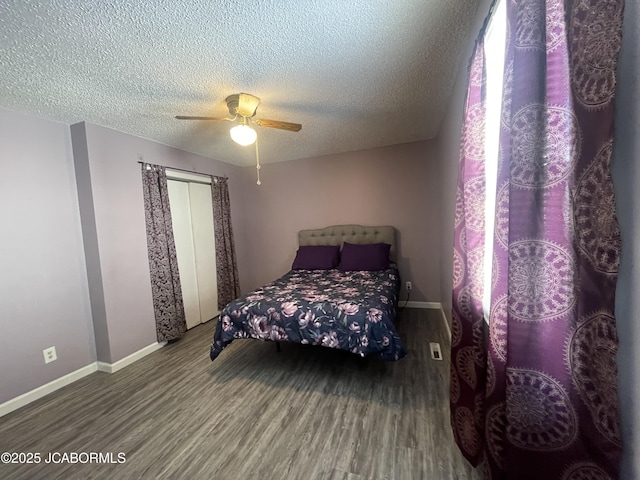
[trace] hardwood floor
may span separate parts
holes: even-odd
[[[444,480],[480,478],[456,450],[449,423],[448,388],[448,338],[438,310],[404,309],[398,320],[398,329],[410,355],[397,362],[362,359],[344,351],[284,343],[280,354],[273,343],[250,340],[235,341],[213,363],[207,358],[215,322],[194,328],[178,341],[113,374],[97,372],[0,419],[0,452],[28,452],[41,454],[41,463],[26,465],[0,464],[0,479],[203,479],[406,480]],[[113,454],[113,463],[87,463],[87,455],[79,456],[76,463],[44,463],[51,452]],[[428,342],[440,342],[445,361],[431,361]],[[118,463],[118,453],[124,454],[125,463]]]

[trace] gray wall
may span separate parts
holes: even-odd
[[[101,267],[97,239],[97,234],[89,165],[85,123],[71,125],[71,134],[80,214],[84,249],[87,268],[87,274],[97,360],[110,363],[110,351],[106,311],[104,299]]]
[[[243,257],[243,226],[240,221],[244,203],[240,184],[241,168],[182,151],[160,144],[92,124],[81,123],[72,126],[74,149],[77,154],[78,187],[85,211],[82,218],[92,307],[95,317],[98,360],[113,363],[157,341],[156,337],[147,251],[141,172],[140,158],[147,162],[204,173],[229,177],[233,222],[240,265]],[[86,204],[89,194],[92,205]]]
[[[640,160],[640,103],[638,96],[640,85],[640,39],[638,32],[640,17],[638,2],[626,1],[622,49],[618,67],[618,84],[616,104],[616,134],[612,164],[612,172],[617,198],[617,209],[623,245],[620,273],[616,295],[616,315],[620,342],[618,355],[619,389],[624,450],[621,479],[640,479],[640,357],[638,353],[640,338],[639,307],[638,294],[640,290],[640,251],[634,242],[640,237],[640,173],[637,165]]]
[[[255,287],[279,277],[290,269],[297,249],[297,232],[302,229],[317,228],[335,224],[392,225],[397,228],[398,264],[403,281],[413,281],[411,300],[438,302],[440,296],[438,279],[440,240],[437,167],[432,142],[416,142],[399,145],[306,159],[264,165],[261,171],[262,184],[259,188],[255,183],[255,167],[245,167],[246,224],[251,236],[251,248],[246,252],[248,261],[252,268],[247,274],[247,286]],[[405,299],[404,290],[400,298]]]
[[[69,126],[0,109],[0,218],[2,222],[0,233],[0,393],[0,404],[94,362],[96,358],[81,233],[70,137]],[[45,365],[42,350],[51,346],[56,346],[58,360]]]

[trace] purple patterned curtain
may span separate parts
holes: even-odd
[[[212,194],[214,218],[214,226],[218,295],[218,307],[221,311],[226,305],[240,295],[239,281],[231,218],[229,192],[227,179],[222,177],[212,177]]]
[[[620,46],[624,0],[507,0],[508,31],[498,174],[491,293],[491,311],[488,331],[478,326],[480,292],[472,280],[483,264],[472,260],[468,226],[456,220],[454,292],[451,393],[452,425],[462,452],[475,466],[484,459],[486,479],[617,480],[621,447],[617,407],[616,366],[617,337],[614,310],[614,299],[620,251],[620,240],[609,164],[612,152],[615,69]],[[466,182],[458,192],[460,216],[466,219],[475,201]],[[475,137],[466,136],[460,163],[461,178],[471,160],[463,153],[484,142],[480,133]],[[469,113],[474,109],[468,105],[464,130],[476,131],[484,123]],[[472,68],[469,97],[478,89]]]
[[[482,460],[482,445],[484,388],[486,365],[486,354],[484,345],[483,282],[483,266],[485,247],[485,167],[484,163],[485,97],[485,68],[482,37],[476,44],[470,68],[469,83],[463,128],[456,201],[453,270],[453,291],[450,390],[451,400],[451,420],[456,440],[463,453],[474,466]]]
[[[172,225],[165,168],[145,163],[142,167],[142,176],[148,251],[156,326],[157,338],[159,342],[173,340],[181,337],[186,331],[186,323]]]

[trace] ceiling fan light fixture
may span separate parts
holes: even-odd
[[[255,143],[257,138],[257,134],[255,130],[247,125],[243,124],[232,127],[230,131],[230,135],[233,141],[243,146],[247,146]]]

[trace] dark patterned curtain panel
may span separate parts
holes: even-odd
[[[218,307],[221,311],[226,305],[240,295],[239,281],[231,218],[230,203],[227,179],[222,177],[212,177],[212,192],[214,219],[214,226],[216,261],[218,293]]]
[[[164,167],[142,163],[142,176],[149,263],[150,268],[153,302],[155,315],[157,338],[159,342],[173,340],[179,338],[186,332],[186,325],[182,293],[178,268],[169,201],[166,175]]]
[[[615,199],[609,167],[613,142],[613,118],[616,64],[621,42],[624,0],[506,0],[508,20],[505,77],[493,247],[490,318],[487,330],[478,320],[480,291],[472,280],[482,268],[481,253],[474,254],[476,230],[469,228],[468,214],[479,204],[481,187],[474,188],[466,172],[472,162],[467,152],[482,152],[484,116],[473,113],[482,111],[482,101],[468,101],[464,129],[475,134],[464,136],[455,241],[451,397],[452,426],[461,451],[475,465],[484,460],[486,479],[617,480],[621,445],[617,404],[616,365],[617,340],[614,300],[621,245],[615,210]],[[477,69],[471,69],[469,100],[476,96],[483,81]]]

